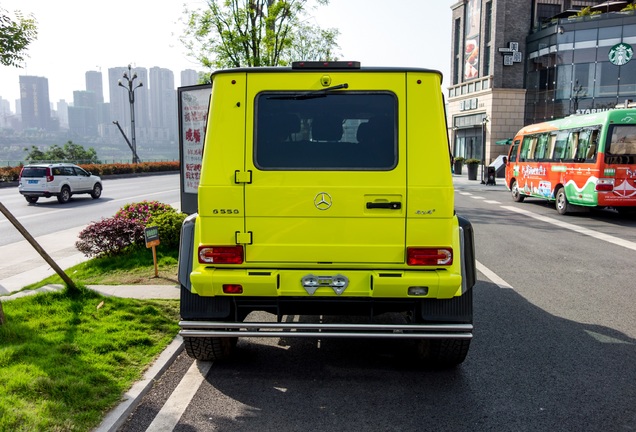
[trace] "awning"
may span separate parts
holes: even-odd
[[[506,139],[504,140],[500,140],[495,142],[496,145],[507,145],[512,144],[513,139]]]
[[[627,1],[615,1],[609,0],[591,7],[590,10],[593,11],[608,12],[619,11],[626,7],[628,3]]]

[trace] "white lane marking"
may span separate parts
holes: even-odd
[[[463,192],[459,191],[457,192],[461,195],[469,196],[472,195],[472,194],[468,192]]]
[[[485,197],[479,196],[470,196],[470,198],[480,200],[485,200]]]
[[[486,200],[483,202],[487,203],[492,204],[502,204],[498,201],[492,200]]]
[[[491,281],[501,288],[504,289],[513,289],[513,287],[500,277],[481,263],[478,261],[476,261],[476,266],[478,271],[479,271]]]
[[[589,229],[541,215],[525,210],[510,206],[502,206],[501,208],[514,212],[563,228],[604,241],[633,250],[636,250],[636,243],[610,235],[602,233]]]
[[[146,432],[172,432],[204,380],[212,365],[212,362],[194,361],[193,363],[178,385],[147,429]]]

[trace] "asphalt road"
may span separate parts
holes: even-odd
[[[475,332],[467,362],[452,371],[424,370],[412,361],[412,345],[407,341],[267,339],[240,340],[233,361],[224,363],[194,362],[182,353],[153,387],[120,431],[310,431],[636,431],[636,297],[634,263],[636,256],[636,221],[607,210],[571,216],[559,216],[552,206],[536,199],[514,204],[503,185],[487,186],[463,179],[456,179],[456,211],[472,220],[475,231],[479,278],[475,291]]]
[[[55,197],[47,199],[41,198],[35,205],[27,203],[15,187],[7,188],[0,188],[0,201],[37,241],[62,269],[66,269],[86,259],[74,246],[82,229],[90,223],[113,216],[124,204],[146,200],[156,200],[180,208],[179,174],[158,175],[111,179],[104,179],[103,184],[104,188],[101,198],[94,200],[88,195],[74,195],[68,203],[60,204]],[[55,273],[4,215],[0,214],[0,295],[7,294],[18,290],[27,285],[39,281]]]

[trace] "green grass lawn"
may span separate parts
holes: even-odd
[[[1,303],[7,322],[0,326],[0,431],[89,431],[98,425],[108,411],[120,402],[122,394],[141,378],[145,369],[153,360],[178,334],[179,300],[140,300],[105,297],[82,287],[79,292],[64,291],[29,296]],[[121,276],[113,278],[113,268],[109,266],[108,258],[86,262],[66,271],[79,287],[91,284],[125,283],[136,270],[114,272]],[[176,262],[173,270],[168,263],[164,269],[173,279],[176,274]],[[143,251],[133,252],[127,261],[134,262]],[[151,277],[155,276],[150,258]]]

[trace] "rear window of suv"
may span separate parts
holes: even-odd
[[[392,170],[397,164],[397,97],[391,92],[348,92],[344,93],[296,92],[265,92],[257,95],[254,148],[254,163],[257,168],[265,170]]]
[[[43,167],[24,167],[22,173],[22,177],[36,178],[37,176],[38,178],[45,177],[47,174],[47,168]]]

